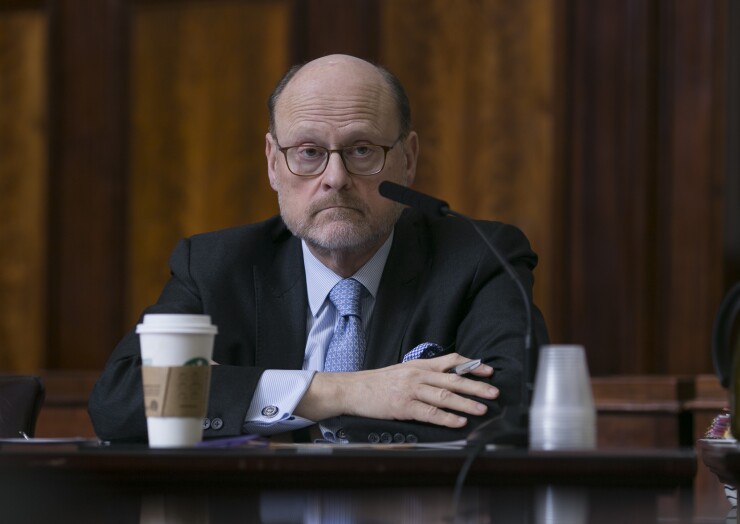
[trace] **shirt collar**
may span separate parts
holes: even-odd
[[[306,243],[302,239],[302,247],[309,305],[312,315],[316,316],[332,288],[343,278],[332,271],[320,262],[311,252]],[[392,243],[394,234],[392,229],[390,236],[371,258],[351,277],[360,282],[369,292],[375,298]]]

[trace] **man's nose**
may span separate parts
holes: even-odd
[[[351,175],[346,169],[340,152],[336,151],[333,151],[329,153],[328,163],[322,175],[322,183],[335,189],[343,188],[350,185],[352,181]]]

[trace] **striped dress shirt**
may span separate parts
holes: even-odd
[[[261,377],[246,416],[243,428],[244,432],[270,435],[306,427],[317,422],[296,416],[293,412],[308,388],[315,373],[323,370],[326,352],[333,333],[338,313],[328,297],[329,291],[343,278],[324,266],[311,252],[303,241],[302,246],[308,298],[307,319],[307,340],[302,370],[266,370]],[[366,290],[362,297],[362,321],[366,331],[371,318],[379,285],[392,243],[392,234],[370,260],[351,277],[362,283]],[[322,428],[326,437],[332,439],[330,428]]]

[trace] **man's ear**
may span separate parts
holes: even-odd
[[[419,141],[417,133],[415,131],[411,131],[404,141],[403,148],[404,154],[406,182],[408,186],[412,185],[415,178],[419,149]]]
[[[268,132],[265,137],[265,152],[267,163],[267,167],[269,182],[273,190],[277,191],[278,184],[277,179],[277,172],[276,174],[278,159],[278,149],[270,133]]]

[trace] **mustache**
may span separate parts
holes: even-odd
[[[363,213],[365,213],[367,209],[365,202],[363,200],[348,196],[343,196],[333,195],[315,202],[310,205],[308,211],[311,216],[325,209],[332,207],[345,207],[358,210]]]

